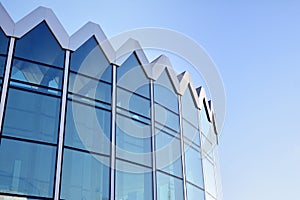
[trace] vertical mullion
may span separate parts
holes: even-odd
[[[113,200],[114,200],[115,196],[115,173],[116,155],[116,151],[115,147],[116,141],[116,100],[116,70],[117,66],[116,65],[112,65],[112,94],[111,111],[112,115],[111,113],[111,160],[110,167],[111,171],[110,190],[110,199]]]
[[[182,166],[183,180],[184,195],[184,199],[187,199],[186,180],[186,175],[185,162],[184,145],[183,129],[182,114],[182,108],[181,97],[182,96],[178,95],[179,114],[180,133],[181,149]]]
[[[151,102],[150,106],[151,112],[151,125],[152,147],[152,173],[153,191],[153,200],[155,200],[157,199],[156,184],[156,154],[155,137],[155,129],[154,106],[154,85],[153,80],[150,80],[150,98]]]
[[[10,43],[9,47],[8,52],[5,69],[4,80],[3,78],[2,90],[0,106],[0,128],[1,126],[0,141],[1,141],[2,130],[4,113],[7,96],[7,94],[9,83],[9,78],[11,69],[13,52],[14,50],[15,38],[11,37],[10,39]]]
[[[69,69],[69,65],[70,51],[66,50],[65,58],[64,71],[64,76],[63,84],[62,97],[60,117],[59,129],[58,148],[56,167],[56,173],[55,177],[56,177],[55,183],[54,200],[58,200],[60,199],[59,194],[60,196],[60,184],[61,180],[62,162],[63,147],[64,141],[64,135],[66,110],[67,98],[68,87]]]

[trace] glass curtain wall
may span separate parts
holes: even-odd
[[[100,47],[94,37],[93,36],[75,51],[71,53],[70,60],[69,80],[64,142],[63,159],[61,186],[61,199],[70,199],[74,200],[89,199],[99,199],[104,200],[109,199],[110,172],[109,168],[110,164],[111,117],[112,66],[108,62]]]
[[[62,83],[65,51],[59,45],[46,23],[42,22],[21,38],[16,40],[7,97],[7,103],[4,118],[0,150],[0,192],[7,194],[18,194],[22,196],[53,198],[55,176],[56,156],[58,136]],[[1,55],[4,49],[8,49],[1,44]]]
[[[2,90],[2,87],[3,79],[6,63],[6,58],[8,53],[9,43],[9,39],[5,34],[1,28],[0,29],[0,94]]]
[[[179,117],[178,95],[174,92],[174,88],[171,82],[167,71],[163,71],[159,78],[154,83],[154,98],[155,120],[155,138],[156,154],[157,196],[157,200],[180,200],[184,199],[183,186],[182,164],[181,155],[180,130]]]

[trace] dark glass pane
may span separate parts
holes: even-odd
[[[186,179],[191,182],[200,187],[203,188],[203,179],[202,164],[202,160],[201,153],[190,146],[190,145],[186,143],[184,144],[185,148],[185,159],[186,175]]]
[[[171,174],[175,175],[179,177],[182,177],[182,170],[181,151],[181,147],[180,140],[174,137],[162,132],[157,131],[156,129],[156,162],[157,168]]]
[[[182,105],[182,114],[183,118],[187,120],[191,123],[196,127],[198,127],[198,109],[195,104],[193,99],[192,94],[189,88],[187,88],[184,94],[181,99]]]
[[[81,149],[95,152],[102,153],[109,155],[110,153],[110,143],[111,121],[111,116],[110,112],[104,110],[74,102],[68,101],[66,118],[65,139],[65,145]]]
[[[158,104],[155,104],[155,121],[158,122],[162,125],[168,127],[173,130],[177,132],[179,132],[179,116],[176,114],[166,109]]]
[[[60,112],[60,99],[55,97],[47,96],[40,94],[23,91],[16,89],[10,88],[8,93],[8,97],[4,121],[3,134],[8,135],[35,140],[49,142],[53,143],[57,143],[58,127]]]
[[[8,52],[9,39],[2,30],[0,27],[0,54],[7,54]]]
[[[62,82],[63,72],[62,70],[37,64],[30,62],[23,61],[18,59],[14,59],[12,69],[11,79],[34,84],[43,86],[51,88],[60,89],[62,88]],[[48,89],[44,89],[40,88],[39,90],[46,90]]]
[[[117,106],[125,109],[139,114],[146,117],[150,118],[150,100],[144,98],[140,96],[127,91],[120,88],[117,88]]]
[[[190,200],[196,200],[194,199],[201,200],[205,200],[204,193],[204,191],[188,183],[187,184],[187,199]]]
[[[44,21],[41,23],[21,38],[16,41],[15,51],[14,56],[38,62],[63,68],[64,66],[64,56],[65,52],[62,49],[45,22]]]
[[[51,146],[37,144],[6,139],[2,138],[0,149],[0,181],[0,191],[7,193],[17,194],[34,195],[44,197],[52,197],[54,181],[55,166],[56,148]]]
[[[61,199],[72,200],[91,200],[95,199],[104,200],[109,200],[110,171],[108,166],[109,162],[109,158],[82,152],[66,149],[65,148],[63,159],[62,177],[61,188]]]
[[[4,76],[4,72],[6,64],[6,57],[4,56],[0,56],[0,77],[2,78]]]
[[[127,59],[121,66],[117,68],[117,85],[121,87],[125,88],[133,92],[135,92],[143,96],[150,98],[150,87],[149,83],[150,83],[149,79],[147,78],[142,68],[142,67],[136,57],[135,54],[131,54]]]
[[[111,82],[112,76],[112,71],[108,61],[99,46],[94,37],[92,37],[88,40],[74,52],[71,55],[70,66],[70,70],[72,71],[81,73],[99,79],[104,80],[108,82]]]
[[[184,199],[183,182],[183,181],[177,178],[164,174],[160,172],[157,172],[157,199],[160,200],[182,200]]]
[[[118,200],[152,200],[153,198],[152,183],[152,173],[147,170],[150,170],[141,166],[130,164],[129,163],[117,160],[116,163],[116,169],[117,167],[116,176],[116,188],[115,199]],[[136,173],[133,172],[131,173],[127,171],[136,171]]]
[[[151,131],[150,126],[136,121],[120,115],[117,115],[116,122],[116,138],[117,152],[116,150],[117,157],[125,159],[146,165],[151,166]]]
[[[106,83],[97,81],[98,80],[88,78],[74,73],[70,73],[69,80],[69,92],[70,92],[93,99],[102,101],[110,104],[112,95],[111,90],[111,85]]]
[[[164,71],[160,76],[154,83],[154,101],[168,108],[176,113],[178,113],[178,95],[176,94],[175,93],[173,86],[169,77],[166,71]]]

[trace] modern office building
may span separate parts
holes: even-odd
[[[176,75],[166,56],[161,56],[149,64],[142,49],[138,48],[116,60],[118,52],[113,49],[98,25],[89,22],[70,37],[50,9],[40,7],[19,21],[15,23],[0,3],[0,84],[1,88],[0,119],[1,130],[0,137],[0,200],[50,199],[83,200],[105,200],[109,199],[122,200],[221,200],[221,192],[216,145],[218,138],[212,105],[207,99],[203,88],[195,88],[187,72]],[[120,49],[125,49],[130,46],[139,46],[136,41],[129,39]]]

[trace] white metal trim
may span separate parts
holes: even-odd
[[[67,99],[68,85],[69,71],[69,67],[70,51],[67,50],[65,56],[64,77],[63,83],[62,100],[61,105],[60,124],[59,133],[58,144],[58,148],[56,168],[56,174],[54,200],[59,200],[60,190],[61,175],[62,167],[62,159],[63,149],[65,124],[66,111]]]
[[[11,37],[9,47],[6,64],[4,78],[2,88],[1,100],[0,105],[0,125],[1,129],[2,129],[4,114],[6,102],[7,97],[7,93],[9,85],[9,78],[11,70],[12,60],[13,53],[14,49],[15,38]]]
[[[111,116],[112,114],[111,123],[111,167],[110,165],[111,170],[110,189],[110,199],[113,200],[115,197],[115,173],[116,155],[116,151],[115,147],[116,141],[116,100],[116,70],[117,66],[116,65],[112,65],[112,99],[111,106],[112,104],[111,111]]]

